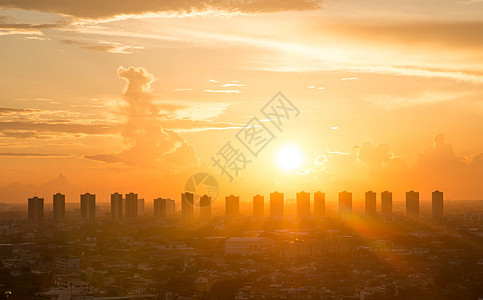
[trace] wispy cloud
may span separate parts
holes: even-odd
[[[5,35],[28,35],[43,36],[43,30],[48,29],[59,28],[65,25],[64,23],[39,24],[22,23],[18,23],[14,22],[9,18],[5,16],[0,16],[0,36]]]
[[[240,93],[240,91],[238,90],[212,90],[206,89],[208,90],[204,90],[204,92],[215,93]]]
[[[166,16],[173,16],[177,17],[181,16],[207,12],[230,13],[265,13],[269,12],[310,10],[319,9],[321,5],[322,1],[318,0],[289,0],[281,2],[268,0],[254,1],[240,1],[232,0],[210,1],[197,1],[193,0],[183,1],[146,1],[140,2],[136,0],[128,0],[120,2],[113,0],[97,1],[93,0],[77,1],[47,1],[29,0],[25,1],[19,0],[14,0],[0,4],[0,8],[13,8],[57,13],[63,15],[68,15],[82,19],[108,19],[136,17],[142,17],[146,15],[158,14]]]
[[[67,45],[76,45],[81,47],[85,49],[99,51],[116,54],[131,54],[139,51],[145,48],[142,46],[138,46],[128,45],[117,42],[105,41],[101,40],[96,43],[88,42],[84,42],[72,40],[61,40],[60,43]]]
[[[194,90],[191,88],[176,88],[171,91],[177,92],[190,91]]]
[[[235,83],[225,83],[227,84],[222,84],[221,87],[240,87],[244,86],[243,84]]]
[[[43,157],[47,158],[52,157],[67,157],[72,155],[65,154],[61,154],[41,153],[24,153],[26,152],[18,153],[10,152],[4,153],[0,152],[0,157],[24,157],[22,158],[29,157]]]
[[[328,161],[328,156],[321,153],[320,152],[314,160],[313,165],[306,169],[301,169],[297,170],[297,174],[302,175],[307,175],[311,173],[317,173],[326,170],[325,165]]]

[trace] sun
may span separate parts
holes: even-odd
[[[290,171],[297,169],[301,166],[303,158],[302,152],[301,152],[299,148],[293,145],[288,145],[283,147],[278,151],[276,158],[277,162],[277,163],[281,169],[285,170]]]

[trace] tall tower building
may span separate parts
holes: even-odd
[[[271,193],[270,194],[270,217],[273,218],[278,219],[282,219],[284,215],[284,195],[285,194],[277,192]]]
[[[369,216],[375,216],[376,214],[376,193],[371,191],[369,191],[365,193],[365,214]]]
[[[94,220],[95,218],[96,207],[96,203],[95,199],[96,195],[95,194],[85,193],[86,194],[81,194],[80,199],[81,197],[81,219]]]
[[[158,199],[154,199],[154,217],[157,218],[166,218],[167,214],[167,206],[166,199],[160,198],[156,198]]]
[[[433,192],[432,193],[432,217],[435,219],[442,219],[444,215],[443,200],[443,193],[437,190]]]
[[[351,192],[343,191],[344,192],[339,192],[339,214],[343,216],[346,215],[350,215],[352,212],[352,194]]]
[[[183,221],[190,222],[193,220],[193,194],[194,193],[186,192],[181,195],[182,196],[181,207],[181,213]]]
[[[204,221],[209,220],[211,217],[211,197],[210,197],[207,195],[203,195],[200,199],[200,219]]]
[[[123,202],[122,195],[116,192],[117,193],[111,194],[111,212],[112,220],[116,220],[119,221],[122,219],[122,215],[123,207],[122,209]]]
[[[175,209],[175,200],[173,199],[167,198],[166,201],[166,213],[167,215],[171,215],[175,214],[176,210]]]
[[[138,216],[138,195],[134,193],[130,193],[125,195],[125,201],[126,207],[125,212],[125,216],[127,220],[133,220],[137,218]]]
[[[144,198],[141,198],[137,200],[137,215],[139,216],[143,216],[144,214],[145,203]]]
[[[239,215],[239,196],[230,195],[225,197],[225,204],[226,216],[235,216]]]
[[[60,193],[57,193],[53,195],[53,211],[54,219],[56,222],[60,222],[64,220],[65,218],[65,195]]]
[[[39,224],[43,222],[44,204],[44,198],[40,198],[36,196],[32,198],[28,198],[28,216],[29,222],[34,223],[39,223]]]
[[[264,196],[258,195],[254,196],[253,197],[253,216],[256,218],[263,218],[264,216]]]
[[[307,193],[303,191],[296,194],[297,210],[297,217],[300,219],[305,219],[310,217],[310,193]]]
[[[326,216],[325,215],[325,193],[323,193],[320,191],[314,193],[314,216],[318,218]]]
[[[385,191],[381,193],[381,213],[384,215],[391,215],[392,213],[392,193],[388,191]]]
[[[409,191],[410,192],[406,192],[406,213],[408,217],[415,218],[419,217],[419,192]]]

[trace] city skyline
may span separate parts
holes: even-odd
[[[313,218],[324,218],[327,214],[325,207],[325,194],[320,191],[314,192],[312,198],[310,192],[301,191],[296,194],[296,206],[287,212],[287,205],[284,201],[284,193],[276,192],[270,193],[270,200],[268,204],[269,214],[265,214],[264,197],[258,194],[253,197],[251,216],[257,219],[267,217],[275,219],[282,219],[290,215],[295,215],[298,220]],[[337,204],[339,208],[337,214],[341,217],[361,214],[369,217],[393,215],[392,206],[393,208],[392,193],[387,191],[382,192],[378,202],[376,192],[370,191],[366,192],[361,212],[353,213],[352,192],[343,191],[338,194]],[[110,211],[111,219],[115,221],[132,221],[144,215],[144,198],[138,199],[138,195],[133,193],[127,193],[124,199],[120,193],[116,192],[111,194]],[[196,220],[206,221],[212,218],[212,199],[207,195],[200,196],[197,204],[193,193],[187,192],[181,194],[180,208],[181,220],[186,221]],[[168,198],[154,198],[152,204],[153,209],[151,217],[164,219],[177,213],[174,207],[176,201]],[[28,218],[31,223],[43,223],[44,207],[43,198],[34,197],[28,199]],[[97,207],[95,203],[95,195],[89,193],[81,194],[80,209],[82,219],[94,220]],[[410,218],[420,218],[420,210],[419,193],[412,190],[405,195],[405,215]],[[436,220],[442,220],[444,216],[444,202],[443,192],[436,190],[431,193],[431,217]],[[239,197],[232,194],[225,197],[224,216],[228,218],[235,218],[241,215]],[[56,192],[53,196],[53,218],[57,223],[65,220],[65,195]],[[138,215],[138,207],[143,208],[143,213]],[[171,202],[173,207],[169,208]]]

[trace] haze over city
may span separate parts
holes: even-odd
[[[0,299],[169,299],[482,299],[483,261],[483,0],[328,0],[106,1],[0,0]]]

